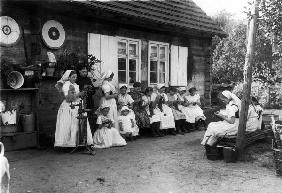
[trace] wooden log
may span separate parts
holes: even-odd
[[[252,17],[250,22],[250,26],[248,40],[247,51],[245,60],[244,71],[243,93],[243,98],[241,108],[239,123],[238,133],[236,143],[236,145],[238,152],[239,157],[241,157],[243,153],[243,151],[245,144],[245,135],[246,125],[249,107],[250,101],[251,88],[252,74],[252,65],[254,56],[255,44],[256,36],[257,24],[258,4],[257,0],[255,0],[253,4]]]

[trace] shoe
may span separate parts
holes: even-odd
[[[175,136],[176,134],[177,133],[173,130],[171,130],[170,133]]]

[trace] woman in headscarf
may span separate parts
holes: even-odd
[[[193,87],[188,90],[189,91],[189,95],[186,95],[184,98],[185,102],[185,106],[184,111],[186,118],[186,120],[190,126],[191,127],[194,129],[198,126],[200,126],[200,123],[202,123],[204,127],[206,118],[204,115],[203,111],[200,106],[201,104],[200,100],[200,96],[197,92],[197,88]]]
[[[153,94],[152,97],[152,101],[155,101],[157,104],[161,112],[161,120],[160,129],[165,131],[169,131],[171,135],[176,135],[175,130],[175,125],[174,116],[171,108],[167,105],[168,101],[168,98],[165,92],[166,89],[164,84],[158,84],[157,87],[158,91],[156,97],[153,97]],[[169,132],[164,132],[167,133]]]
[[[133,85],[134,88],[129,93],[129,95],[131,95],[134,101],[133,106],[133,110],[135,114],[136,123],[140,130],[140,132],[144,132],[147,128],[147,131],[150,127],[150,120],[149,115],[147,112],[147,111],[149,108],[149,99],[151,95],[150,94],[145,92],[145,96],[141,91],[141,83],[137,82],[136,81]]]
[[[114,120],[115,128],[117,129],[119,128],[118,124],[117,105],[116,100],[118,96],[118,94],[114,85],[111,83],[113,79],[114,75],[114,73],[110,70],[104,73],[102,78],[103,80],[102,86],[101,87],[103,92],[103,96],[100,101],[100,106],[102,106],[106,105],[110,107],[109,113],[108,115],[110,119]]]
[[[59,147],[76,147],[77,143],[77,136],[79,129],[79,120],[77,119],[78,113],[78,106],[71,106],[72,103],[74,105],[79,103],[81,99],[80,99],[85,93],[79,91],[79,87],[76,83],[77,75],[75,71],[71,70],[67,70],[62,77],[55,86],[59,91],[63,92],[65,99],[60,106],[57,116],[56,128],[55,135],[55,142],[54,146]],[[87,144],[92,147],[93,143],[93,140],[88,119],[87,121]]]

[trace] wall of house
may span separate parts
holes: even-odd
[[[148,40],[159,41],[181,46],[189,47],[188,74],[188,78],[192,85],[196,86],[204,99],[205,105],[210,105],[210,39],[195,38],[191,37],[176,36],[172,33],[163,33],[152,31],[139,29],[113,23],[107,23],[94,19],[65,16],[55,12],[37,9],[29,11],[24,9],[7,7],[3,11],[3,15],[7,15],[15,19],[22,28],[23,33],[19,42],[12,47],[1,47],[0,53],[2,58],[5,58],[15,64],[35,64],[47,62],[47,52],[49,48],[45,46],[41,38],[40,31],[43,24],[48,20],[53,19],[59,21],[64,27],[66,34],[66,38],[62,47],[56,50],[50,50],[55,54],[57,58],[67,52],[75,52],[80,58],[87,54],[87,43],[88,33],[96,33],[106,35],[127,37],[141,40],[141,64],[142,74],[141,79],[145,84],[148,79]],[[40,129],[45,133],[50,133],[47,135],[53,135],[55,129],[56,117],[59,106],[64,97],[58,96],[57,92],[54,87],[57,80],[56,78],[43,78],[40,83],[40,104],[39,108],[40,124]]]

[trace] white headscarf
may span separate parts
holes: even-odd
[[[239,110],[241,110],[241,100],[234,94],[227,90],[223,90],[225,91],[222,91],[222,95],[231,100],[237,105],[238,105]]]
[[[181,91],[186,91],[186,87],[179,87],[178,90]]]
[[[128,85],[126,84],[119,84],[119,89],[121,89],[124,85],[127,89],[128,87]]]
[[[103,73],[102,78],[104,81],[107,77],[108,79],[111,75],[112,74],[114,73],[110,70],[108,70],[108,71]]]
[[[58,80],[55,86],[59,91],[61,90],[64,83],[69,80],[70,73],[74,70],[66,70],[65,72],[59,81]]]
[[[157,89],[162,89],[160,88],[165,87],[165,84],[157,84]]]

